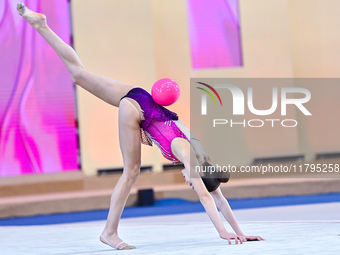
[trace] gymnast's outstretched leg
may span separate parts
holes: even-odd
[[[84,67],[74,50],[60,39],[47,25],[45,15],[36,13],[29,10],[24,4],[19,3],[17,7],[19,13],[35,30],[41,34],[60,57],[68,69],[74,82],[96,96],[110,104],[119,107],[119,133],[120,145],[123,157],[124,167],[123,173],[112,193],[110,209],[105,228],[100,237],[101,241],[117,249],[131,249],[136,248],[128,245],[119,238],[118,233],[118,224],[129,193],[139,174],[140,162],[141,143],[139,122],[140,120],[140,114],[137,109],[131,102],[126,99],[120,100],[133,86],[123,84],[109,78],[88,72]]]
[[[110,104],[118,107],[120,100],[127,92],[133,88],[133,86],[127,85],[106,77],[92,73],[86,70],[74,50],[57,36],[48,26],[46,20],[46,16],[43,14],[36,13],[30,10],[22,3],[18,3],[17,8],[18,12],[37,32],[41,34],[63,61],[69,71],[73,81],[80,86],[101,99]]]

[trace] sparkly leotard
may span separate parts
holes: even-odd
[[[141,133],[141,137],[142,143],[151,146],[153,142],[158,146],[161,151],[162,155],[169,160],[174,164],[178,164],[181,163],[173,154],[171,150],[171,143],[174,138],[179,137],[189,140],[184,134],[177,126],[174,121],[178,120],[177,114],[171,111],[156,103],[148,92],[141,88],[132,88],[123,98],[130,98],[136,101],[139,105],[143,113],[144,117],[140,123]]]

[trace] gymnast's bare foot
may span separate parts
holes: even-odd
[[[28,9],[23,3],[19,2],[17,5],[17,9],[19,14],[34,28],[37,30],[38,30],[47,26],[46,21],[46,17],[44,14],[36,13]]]
[[[119,238],[117,234],[114,234],[110,236],[106,235],[104,233],[100,235],[100,240],[101,242],[110,246],[115,249],[120,250],[136,249],[136,247],[132,246],[129,245],[124,242]]]

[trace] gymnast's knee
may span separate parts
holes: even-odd
[[[134,165],[136,166],[124,167],[123,176],[127,179],[125,180],[130,181],[134,182],[138,179],[140,172],[140,165],[136,165],[138,164]]]

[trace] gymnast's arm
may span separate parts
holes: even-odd
[[[246,239],[233,233],[228,233],[223,224],[219,214],[216,207],[214,200],[211,195],[206,188],[203,182],[198,173],[195,173],[195,166],[200,165],[195,157],[190,157],[190,153],[194,153],[192,148],[189,142],[181,138],[175,138],[172,144],[172,148],[174,155],[184,163],[185,168],[182,172],[185,176],[186,180],[191,184],[198,195],[200,200],[213,224],[218,232],[220,237],[227,240],[231,245],[231,239],[235,239],[236,244],[238,243],[238,239],[241,243]]]
[[[219,210],[220,210],[224,217],[234,230],[236,234],[240,235],[245,236],[241,230],[234,215],[230,206],[227,200],[223,195],[221,191],[220,187],[215,190],[211,192],[212,197],[213,197],[216,204]]]
[[[228,202],[222,193],[220,187],[218,187],[218,188],[210,193],[212,196],[218,209],[220,210],[227,221],[231,226],[234,230],[237,235],[245,236],[241,230],[231,209]],[[194,137],[191,132],[191,143],[195,152],[195,155],[201,166],[204,162],[205,161],[213,165],[212,161],[210,157],[204,147],[202,143],[195,137]]]
[[[215,204],[214,200],[205,187],[200,177],[197,175],[196,177],[192,177],[191,180],[192,186],[198,195],[200,200],[213,224],[218,232],[220,237],[224,239],[228,240],[229,244],[231,244],[231,239],[235,239],[236,244],[238,243],[238,239],[241,243],[246,240],[243,236],[237,235],[233,233],[228,233],[228,232],[225,228],[221,220]],[[185,168],[184,171],[188,171]]]
[[[212,196],[218,209],[221,211],[224,217],[234,230],[236,234],[244,237],[248,240],[256,240],[260,241],[264,240],[264,239],[258,236],[248,236],[244,235],[237,222],[237,221],[227,200],[223,195],[219,186],[217,189],[209,193],[212,195]],[[192,133],[190,133],[191,137],[191,144],[193,148],[196,157],[200,165],[203,165],[205,161],[206,162],[211,163],[209,164],[213,165],[212,161],[210,157],[204,147],[202,143],[195,137],[194,137]]]
[[[225,218],[234,230],[236,234],[245,237],[247,241],[262,241],[266,240],[259,236],[246,236],[242,231],[240,228],[227,200],[223,195],[221,191],[220,186],[219,188],[211,192],[211,196],[212,195],[217,206],[222,213]]]

